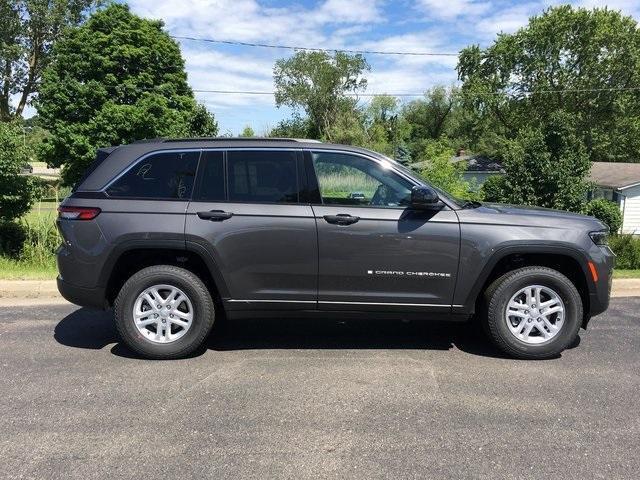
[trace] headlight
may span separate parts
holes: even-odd
[[[593,242],[597,245],[608,245],[608,241],[609,233],[606,229],[602,231],[590,232],[589,235]]]

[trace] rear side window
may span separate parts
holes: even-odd
[[[223,151],[208,151],[203,154],[201,168],[202,172],[198,197],[198,200],[203,201],[213,202],[225,200],[225,183],[224,172]]]
[[[194,180],[200,151],[191,152],[170,152],[158,153],[147,157],[140,161],[120,178],[107,188],[107,195],[114,197],[128,197],[162,199],[174,200],[189,199],[193,189]]]
[[[297,179],[297,155],[295,151],[228,151],[228,178],[229,200],[239,202],[290,203],[297,203],[299,199],[299,191]]]

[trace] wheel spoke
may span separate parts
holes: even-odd
[[[186,297],[184,295],[180,294],[176,299],[171,302],[171,305],[173,309],[177,308],[180,304],[184,302]]]
[[[532,306],[534,302],[533,299],[533,290],[530,286],[529,288],[527,288],[525,292],[526,298],[526,302],[527,306],[531,307],[531,304]]]
[[[161,322],[161,321],[158,320],[156,323],[156,340],[160,342],[163,338],[163,333],[162,335],[163,330],[163,326]]]
[[[526,319],[527,318],[530,316],[526,314],[522,311],[516,310],[509,310],[508,315],[509,316],[513,316]]]
[[[547,309],[543,312],[540,314],[546,317],[554,313],[558,313],[563,311],[563,309],[560,305]]]
[[[539,307],[540,309],[547,308],[548,308],[554,305],[559,304],[558,299],[554,298],[551,299],[541,303]]]
[[[153,318],[145,318],[147,319],[140,320],[136,320],[136,325],[138,325],[140,327],[144,327],[148,325],[150,325],[157,322],[157,319]]]
[[[192,320],[192,314],[179,311],[180,310],[175,310],[174,309],[173,314],[181,319],[183,319],[188,321]]]
[[[529,308],[529,306],[525,304],[520,303],[513,301],[511,302],[510,302],[508,306],[510,309],[523,310],[528,310]]]
[[[546,332],[548,331],[543,326],[538,323],[536,326],[536,329],[544,339],[546,339],[550,337],[550,332]]]
[[[530,334],[534,326],[533,322],[527,322],[522,332],[523,337],[528,337]]]
[[[541,287],[536,287],[535,290],[535,303],[538,309],[539,307],[540,309],[541,299]]]
[[[541,317],[543,318],[543,322],[547,327],[549,329],[550,333],[552,333],[558,330],[560,328],[558,326],[551,323],[546,317]]]
[[[152,310],[156,310],[156,303],[149,293],[147,292],[146,291],[143,295],[143,298],[147,303]]]
[[[175,318],[171,318],[170,320],[169,318],[169,323],[177,325],[183,328],[188,328],[189,324],[190,323],[184,320]]]

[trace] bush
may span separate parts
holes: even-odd
[[[632,235],[615,235],[610,238],[609,243],[611,248],[616,255],[616,269],[640,269],[640,238],[635,237]]]
[[[16,258],[20,255],[23,246],[26,240],[26,232],[24,227],[22,224],[14,222],[0,222],[0,255],[7,256],[7,257]]]
[[[492,202],[504,202],[505,194],[504,190],[505,180],[504,176],[496,174],[488,178],[484,183],[481,188],[482,192],[483,192],[485,201]]]
[[[619,206],[617,204],[602,198],[591,200],[586,206],[585,213],[588,215],[594,216],[609,226],[609,231],[614,234],[620,230],[623,220]]]

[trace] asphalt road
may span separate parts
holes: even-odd
[[[0,478],[296,478],[538,478],[542,479],[639,478],[640,470],[640,298],[614,299],[608,313],[594,319],[578,345],[554,360],[534,362],[504,359],[467,325],[446,325],[420,322],[360,321],[251,320],[217,325],[206,350],[187,360],[165,362],[138,360],[118,340],[109,314],[67,306],[0,308]]]

